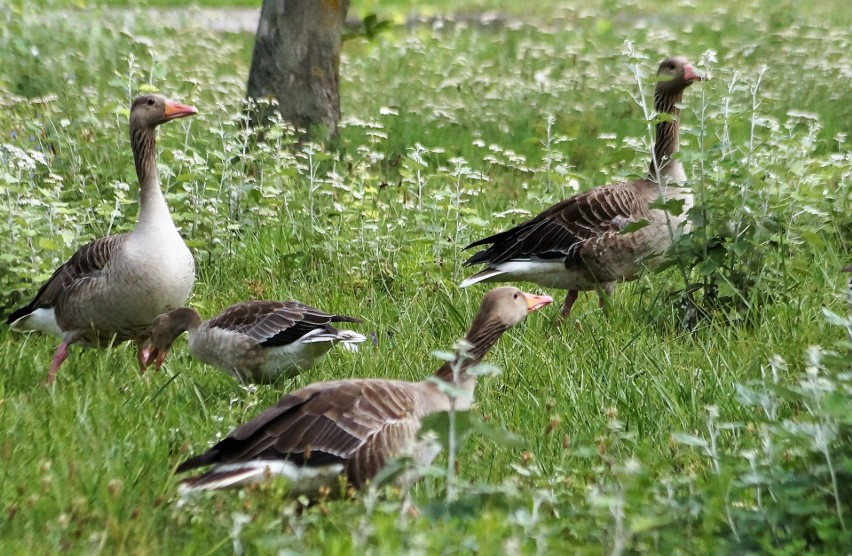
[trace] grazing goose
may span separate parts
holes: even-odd
[[[61,364],[68,357],[68,346],[75,343],[90,347],[104,347],[114,342],[136,341],[138,346],[137,358],[143,371],[146,355],[142,346],[149,336],[154,318],[168,309],[183,306],[195,281],[193,257],[173,223],[158,181],[156,147],[156,127],[162,123],[196,114],[197,108],[183,105],[158,95],[144,95],[134,100],[130,113],[130,138],[140,189],[140,207],[136,227],[130,232],[97,239],[83,246],[66,262],[58,268],[29,304],[13,313],[6,322],[16,331],[38,330],[59,336],[62,340],[55,353],[47,379],[48,384],[52,383]]]
[[[345,380],[313,384],[284,396],[276,405],[235,430],[205,453],[185,461],[175,470],[180,473],[213,464],[213,469],[183,481],[183,490],[215,489],[261,480],[270,475],[283,475],[291,481],[294,492],[309,493],[323,486],[334,487],[341,472],[352,486],[361,488],[378,473],[389,459],[404,454],[411,455],[422,464],[428,464],[437,452],[416,445],[421,419],[428,415],[450,410],[453,402],[439,383],[453,383],[453,365],[447,361],[430,380],[417,382],[377,379]],[[471,407],[476,378],[466,371],[479,362],[507,329],[523,320],[528,313],[553,301],[549,296],[530,295],[512,287],[501,287],[488,292],[465,338],[470,347],[466,357],[457,363],[458,384],[465,394],[455,399],[455,410],[465,411]]]
[[[315,308],[293,301],[249,301],[236,304],[226,309],[216,317],[204,322],[194,309],[183,307],[158,316],[154,321],[147,364],[155,363],[157,368],[161,366],[173,342],[184,331],[188,331],[190,352],[199,360],[222,370],[243,382],[256,383],[272,383],[281,377],[292,378],[303,370],[308,369],[336,343],[357,352],[357,343],[367,340],[364,336],[350,330],[339,330],[332,326],[332,322],[363,322],[353,317],[325,313]]]
[[[470,244],[466,248],[484,245],[491,245],[472,256],[464,265],[487,264],[486,268],[463,281],[460,288],[480,282],[523,280],[543,286],[569,290],[561,311],[560,320],[568,317],[580,291],[597,290],[602,308],[605,300],[603,293],[612,294],[616,282],[635,280],[645,265],[656,266],[672,243],[672,232],[685,221],[685,213],[692,205],[692,194],[688,189],[676,186],[687,181],[681,162],[673,157],[678,148],[680,102],[685,88],[702,78],[682,56],[665,59],[659,66],[654,105],[656,113],[670,115],[657,123],[655,145],[648,177],[640,180],[603,186],[580,193],[549,208],[534,218],[505,231]],[[662,193],[666,201],[676,199],[684,202],[683,212],[677,215],[649,206],[660,198]],[[648,225],[632,232],[623,232],[629,224],[640,225],[644,222]]]

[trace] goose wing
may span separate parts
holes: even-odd
[[[318,309],[293,301],[251,301],[233,305],[208,322],[208,327],[221,328],[241,333],[246,335],[263,347],[272,347],[283,346],[293,343],[313,331],[319,329],[334,331],[331,322],[362,322],[357,318],[326,313]]]
[[[126,239],[126,234],[119,234],[94,240],[80,248],[73,254],[71,258],[59,267],[47,282],[43,284],[33,300],[27,305],[17,310],[8,318],[7,323],[11,324],[23,317],[41,308],[52,308],[56,306],[61,297],[73,295],[73,291],[89,280],[97,279],[114,258],[120,250]]]
[[[465,249],[482,245],[491,246],[473,255],[465,264],[489,263],[496,264],[512,260],[549,259],[563,259],[578,262],[579,249],[583,241],[621,232],[630,223],[649,218],[648,203],[638,188],[644,182],[634,182],[604,186],[580,193],[549,208],[537,216],[511,229],[488,237],[470,244]]]
[[[382,380],[347,380],[312,385],[284,396],[279,403],[233,431],[224,439],[204,453],[186,461],[177,468],[177,473],[209,465],[249,463],[255,460],[274,461],[283,459],[299,466],[316,467],[343,464],[352,483],[359,486],[371,478],[413,438],[420,423],[415,408],[418,402],[414,384]]]

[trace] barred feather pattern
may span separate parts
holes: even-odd
[[[167,352],[176,338],[184,331],[189,331],[189,347],[194,357],[231,375],[243,382],[256,383],[271,383],[283,378],[291,378],[310,367],[336,344],[345,344],[355,351],[356,344],[366,341],[366,337],[351,330],[339,330],[330,323],[344,322],[359,323],[360,319],[343,315],[331,314],[295,301],[247,301],[232,305],[210,320],[203,322],[195,309],[179,308],[157,318],[151,344],[159,352]]]
[[[55,309],[65,297],[73,297],[78,288],[85,288],[87,283],[101,274],[107,266],[113,253],[117,251],[126,238],[126,233],[97,239],[83,246],[67,261],[58,268],[47,282],[42,285],[35,297],[29,304],[13,312],[7,319],[7,324],[15,326],[15,322],[38,309]],[[18,325],[18,330],[26,330],[26,326]],[[58,320],[63,318],[57,315]]]
[[[471,407],[476,378],[465,371],[483,358],[505,330],[521,321],[531,309],[525,295],[515,288],[496,288],[485,296],[465,338],[470,347],[460,366],[459,386],[467,395],[451,398],[440,386],[440,381],[453,382],[452,363],[445,363],[429,381],[413,382],[378,379],[343,380],[313,384],[284,396],[276,405],[235,429],[224,439],[202,454],[186,461],[176,468],[178,473],[208,466],[212,469],[183,481],[186,489],[220,488],[234,485],[236,476],[257,477],[256,468],[279,468],[285,476],[294,477],[291,467],[262,462],[288,462],[298,467],[327,468],[339,465],[348,482],[356,488],[361,488],[377,475],[390,458],[411,454],[421,464],[428,464],[437,452],[430,449],[419,449],[418,435],[423,417],[434,413],[449,411],[451,407],[463,411]]]
[[[612,291],[616,282],[636,279],[644,268],[657,266],[672,243],[674,234],[685,221],[685,213],[692,205],[692,193],[678,185],[686,179],[681,163],[671,158],[678,149],[680,103],[685,88],[692,82],[677,78],[667,81],[659,81],[655,88],[655,110],[671,116],[670,120],[659,122],[656,127],[656,138],[649,177],[635,181],[602,186],[583,192],[550,207],[535,217],[508,230],[471,243],[465,249],[488,246],[469,258],[464,265],[486,264],[485,268],[462,282],[462,288],[480,282],[520,280],[532,282],[545,287],[557,287],[574,292],[585,290]],[[679,199],[684,201],[683,214],[673,215],[650,205],[662,196],[664,200]],[[660,65],[660,74],[673,62],[677,62],[682,69],[687,63],[685,59],[670,59]],[[570,311],[572,300],[566,299],[563,315]],[[657,175],[665,181],[661,185],[656,182]],[[631,224],[637,228],[633,231],[625,232]]]
[[[250,301],[233,305],[206,323],[206,328],[219,328],[243,334],[260,345],[267,347],[283,346],[298,340],[310,332],[320,328],[332,334],[337,330],[329,323],[336,322],[345,322],[358,323],[362,320],[352,317],[326,313],[320,310],[295,301]]]
[[[654,155],[649,166],[649,175],[654,180],[658,174],[658,168],[662,173],[668,164],[680,165],[679,161],[672,161],[672,155],[678,151],[679,141],[679,128],[680,110],[678,106],[683,100],[683,89],[673,93],[665,93],[659,90],[655,94],[655,112],[662,114],[667,114],[671,115],[671,120],[657,123],[655,133]],[[674,173],[671,168],[668,172]],[[672,181],[681,181],[677,179]]]
[[[130,138],[137,177],[140,184],[148,183],[152,178],[157,176],[156,139],[156,133],[153,128],[141,127],[131,127],[130,132]]]
[[[446,407],[446,396],[436,396],[430,384],[368,379],[329,382],[312,385],[287,395],[274,407],[267,410],[251,421],[239,427],[207,452],[180,465],[177,473],[212,464],[225,464],[258,460],[286,460],[301,466],[324,466],[342,463],[348,482],[360,489],[381,470],[389,459],[400,454],[413,444],[424,416]]]

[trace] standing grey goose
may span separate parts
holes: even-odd
[[[612,295],[616,282],[635,280],[645,264],[652,267],[662,262],[662,257],[672,244],[672,232],[685,222],[685,213],[693,205],[692,194],[687,188],[677,187],[687,181],[682,163],[673,156],[678,150],[680,104],[685,88],[702,78],[683,57],[671,57],[660,63],[654,98],[655,112],[669,115],[656,123],[656,139],[648,176],[637,181],[600,186],[580,193],[549,208],[534,218],[505,231],[470,244],[466,248],[491,244],[467,260],[465,265],[486,264],[486,268],[466,279],[459,285],[463,288],[479,282],[523,280],[543,286],[569,290],[561,310],[560,320],[568,317],[580,291],[597,290],[602,308],[605,300],[603,292]],[[666,201],[674,199],[683,200],[683,213],[675,215],[649,205],[659,200],[661,192]],[[648,225],[632,232],[623,233],[627,225],[647,221]]]
[[[357,344],[366,340],[364,336],[350,330],[339,330],[332,326],[332,322],[363,322],[358,318],[327,313],[295,301],[248,301],[232,305],[215,317],[204,322],[194,309],[182,307],[159,316],[154,320],[148,364],[154,362],[159,369],[176,338],[184,331],[188,331],[190,353],[201,361],[216,367],[246,383],[271,383],[282,377],[291,378],[303,370],[308,369],[336,343],[357,352]]]
[[[467,411],[472,403],[476,376],[466,372],[479,362],[507,329],[523,320],[528,313],[552,302],[549,296],[529,295],[514,287],[499,287],[487,293],[465,338],[470,347],[466,357],[455,365],[460,387],[464,393],[453,401],[439,383],[454,383],[453,365],[449,362],[440,367],[433,378],[419,382],[378,379],[343,380],[313,384],[284,396],[277,404],[236,429],[206,452],[179,465],[175,472],[183,472],[210,465],[214,467],[203,474],[183,480],[182,490],[216,489],[261,480],[271,475],[283,475],[290,480],[295,491],[308,493],[323,486],[334,487],[341,472],[353,487],[361,488],[378,473],[389,459],[405,454],[411,455],[422,464],[428,464],[437,453],[433,450],[422,450],[416,441],[422,418],[434,413],[449,411],[454,402],[456,410]]]
[[[7,321],[15,331],[39,330],[59,336],[62,340],[55,353],[47,379],[48,384],[52,383],[61,364],[68,357],[68,346],[75,343],[90,347],[101,347],[130,340],[137,342],[137,358],[143,371],[146,354],[143,346],[149,335],[154,318],[166,310],[183,305],[191,291],[195,278],[193,257],[173,223],[158,180],[156,146],[156,127],[162,123],[196,114],[197,108],[180,104],[159,95],[144,95],[133,100],[130,113],[130,138],[140,189],[140,207],[136,227],[130,232],[97,239],[83,246],[66,262],[58,268],[29,304],[13,313]]]

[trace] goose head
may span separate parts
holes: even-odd
[[[535,295],[524,292],[517,288],[508,286],[495,288],[490,291],[484,296],[477,314],[471,327],[471,331],[488,328],[495,325],[500,328],[507,329],[519,323],[530,313],[552,303],[552,297],[545,295]]]
[[[163,363],[174,342],[183,332],[196,329],[201,324],[201,318],[195,310],[187,307],[182,307],[160,315],[156,317],[153,323],[151,336],[148,342],[144,364],[146,369],[153,364],[158,371]]]
[[[662,61],[657,72],[658,81],[656,86],[658,90],[669,92],[681,91],[696,81],[701,81],[705,78],[695,70],[685,57],[679,56],[670,57]]]
[[[131,128],[147,128],[152,129],[161,124],[172,120],[197,114],[198,110],[193,106],[184,105],[157,94],[147,94],[136,98],[131,105],[130,120]]]

